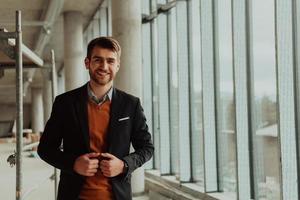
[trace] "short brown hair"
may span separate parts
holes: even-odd
[[[106,49],[108,49],[116,53],[117,53],[118,60],[119,58],[120,60],[121,52],[121,48],[118,42],[118,41],[111,37],[99,37],[90,41],[87,48],[87,58],[89,58],[90,60],[92,52],[95,46],[100,47]]]

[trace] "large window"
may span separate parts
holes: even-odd
[[[295,96],[299,93],[295,84],[299,78],[292,74],[298,70],[298,60],[295,56],[299,51],[292,45],[299,46],[299,37],[296,33],[300,6],[291,0],[275,0],[255,1],[237,0],[201,1],[143,0],[150,7],[144,11],[143,46],[144,51],[143,56],[145,81],[150,81],[144,84],[144,98],[152,117],[153,136],[155,145],[154,168],[159,170],[162,175],[174,175],[179,184],[192,183],[208,194],[216,192],[223,195],[228,199],[244,199],[273,200],[298,198],[297,168],[299,164],[296,159],[296,121]]]
[[[254,112],[255,118],[253,136],[254,161],[256,194],[256,199],[264,199],[273,200],[280,199],[280,169],[278,137],[277,112],[276,85],[275,44],[274,3],[272,0],[261,1],[255,0],[252,5],[253,43],[253,66],[254,72],[253,76],[254,82]]]
[[[172,174],[176,175],[176,178],[179,179],[179,151],[177,150],[179,145],[179,117],[178,113],[179,113],[178,90],[178,77],[177,54],[177,34],[176,29],[177,31],[176,24],[176,9],[174,8],[169,11],[167,15],[168,19],[168,43],[169,57],[168,55],[169,61],[169,81],[170,105],[169,103],[170,111],[170,141],[171,155],[170,160],[171,158],[171,164],[170,169]]]
[[[199,34],[200,30],[200,1],[189,1],[188,4],[188,13],[189,47],[189,59],[190,99],[190,112],[191,120],[190,124],[191,128],[191,147],[192,177],[192,181],[204,187],[204,168],[203,137],[203,133],[202,92],[202,80],[201,61],[201,34]]]
[[[217,36],[216,40],[218,41],[218,61],[217,63],[219,80],[218,81],[218,107],[217,111],[218,115],[218,139],[219,183],[219,187],[220,191],[229,192],[235,194],[236,190],[236,150],[235,115],[235,108],[233,86],[233,64],[232,45],[231,0],[220,0],[216,6],[218,14],[216,19],[217,23]]]
[[[160,155],[161,161],[160,170],[161,174],[170,174],[170,141],[169,108],[169,73],[168,75],[169,69],[169,62],[168,57],[169,53],[168,42],[168,32],[167,13],[161,13],[157,18],[157,27],[159,31],[157,31],[157,43],[158,50],[157,54],[158,72],[158,81],[159,85],[158,90],[159,124],[160,136],[159,134],[160,148]],[[166,3],[166,0],[157,0],[158,5],[162,5]]]
[[[142,58],[143,70],[143,107],[145,111],[145,115],[147,119],[147,123],[149,127],[149,130],[153,137],[153,128],[152,115],[153,111],[152,98],[152,84],[151,54],[151,27],[150,23],[144,23],[142,26],[142,35],[143,39],[142,48],[143,60]],[[148,0],[144,0],[142,3],[142,12],[145,16],[150,14],[150,3]],[[153,159],[151,159],[151,161],[147,163],[147,164],[146,168],[149,169],[153,168]]]
[[[156,169],[160,169],[161,164],[160,149],[160,134],[159,113],[159,103],[158,99],[159,93],[159,88],[158,67],[158,53],[157,32],[157,18],[154,18],[153,20],[149,22],[151,25],[151,59],[152,81],[152,98],[153,106],[152,110],[153,112],[152,117],[153,115],[153,137],[155,149],[154,152],[154,168]],[[150,0],[151,5],[150,7],[151,13],[155,12],[157,9],[157,5],[156,0]]]

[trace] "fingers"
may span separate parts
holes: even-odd
[[[89,153],[85,154],[86,157],[91,158],[96,158],[100,156],[100,153],[92,152],[93,153]]]
[[[87,176],[90,177],[95,175],[96,173],[97,172],[93,173],[95,172],[88,173],[88,172],[83,176]]]
[[[104,176],[108,177],[112,177],[112,171],[110,169],[106,168],[101,168],[101,171]]]
[[[115,158],[115,156],[109,153],[101,153],[101,156],[106,158],[113,159]]]
[[[97,159],[90,159],[89,161],[89,165],[96,165],[97,164],[98,165],[99,164],[99,160]]]
[[[100,169],[103,175],[107,177],[112,177],[116,175],[114,168],[112,165],[111,161],[109,160],[104,160],[100,162]]]
[[[104,160],[100,162],[100,169],[103,170],[111,168],[110,167],[109,161],[108,163],[106,160]]]
[[[105,176],[109,176],[111,169],[109,162],[110,161],[104,160],[103,159],[100,163],[100,169],[103,175]]]
[[[89,164],[87,168],[88,169],[98,169],[99,168],[99,164],[97,163],[91,163],[93,164]]]
[[[99,166],[99,160],[97,159],[89,159],[87,160],[86,161],[85,167],[88,171],[88,169],[95,169],[93,168],[97,169]]]
[[[84,170],[84,175],[87,176],[93,176],[97,173],[99,166],[97,161],[96,163],[92,164],[90,164],[88,165],[86,170]]]
[[[74,170],[78,173],[85,176],[94,176],[100,168],[101,171],[104,176],[108,177],[112,177],[122,173],[123,169],[123,161],[122,161],[113,155],[109,153],[102,153],[100,157],[105,158],[99,162],[99,159],[100,153],[96,153],[94,152],[92,153],[88,153],[81,156],[77,159],[74,166]]]
[[[84,170],[84,175],[87,176],[94,176],[97,172],[99,167],[97,163],[96,165],[91,165],[87,168],[89,169]]]
[[[98,169],[99,167],[99,160],[95,158],[95,156],[97,157],[101,154],[97,153],[90,153],[87,155],[89,158],[87,161],[87,170],[92,169]]]
[[[98,168],[92,168],[90,169],[89,169],[85,172],[88,173],[96,173],[98,170]]]
[[[109,159],[104,159],[100,161],[100,169],[104,176],[109,177],[113,177],[117,175],[122,173],[123,171],[124,166],[124,162],[118,158],[111,154],[107,153],[103,153],[102,152],[101,157],[107,158]]]
[[[100,153],[87,153],[89,154],[85,154],[77,158],[74,164],[74,168],[73,166],[74,171],[81,175],[86,176],[94,176],[97,171],[99,167],[99,160],[97,159],[100,155]]]
[[[110,171],[106,171],[104,172],[101,173],[106,177],[113,177]]]

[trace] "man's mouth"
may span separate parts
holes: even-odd
[[[100,76],[104,76],[108,75],[108,73],[104,71],[100,70],[98,70],[97,69],[96,74]]]

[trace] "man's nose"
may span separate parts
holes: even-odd
[[[108,63],[106,61],[102,61],[100,67],[103,69],[108,69]]]

